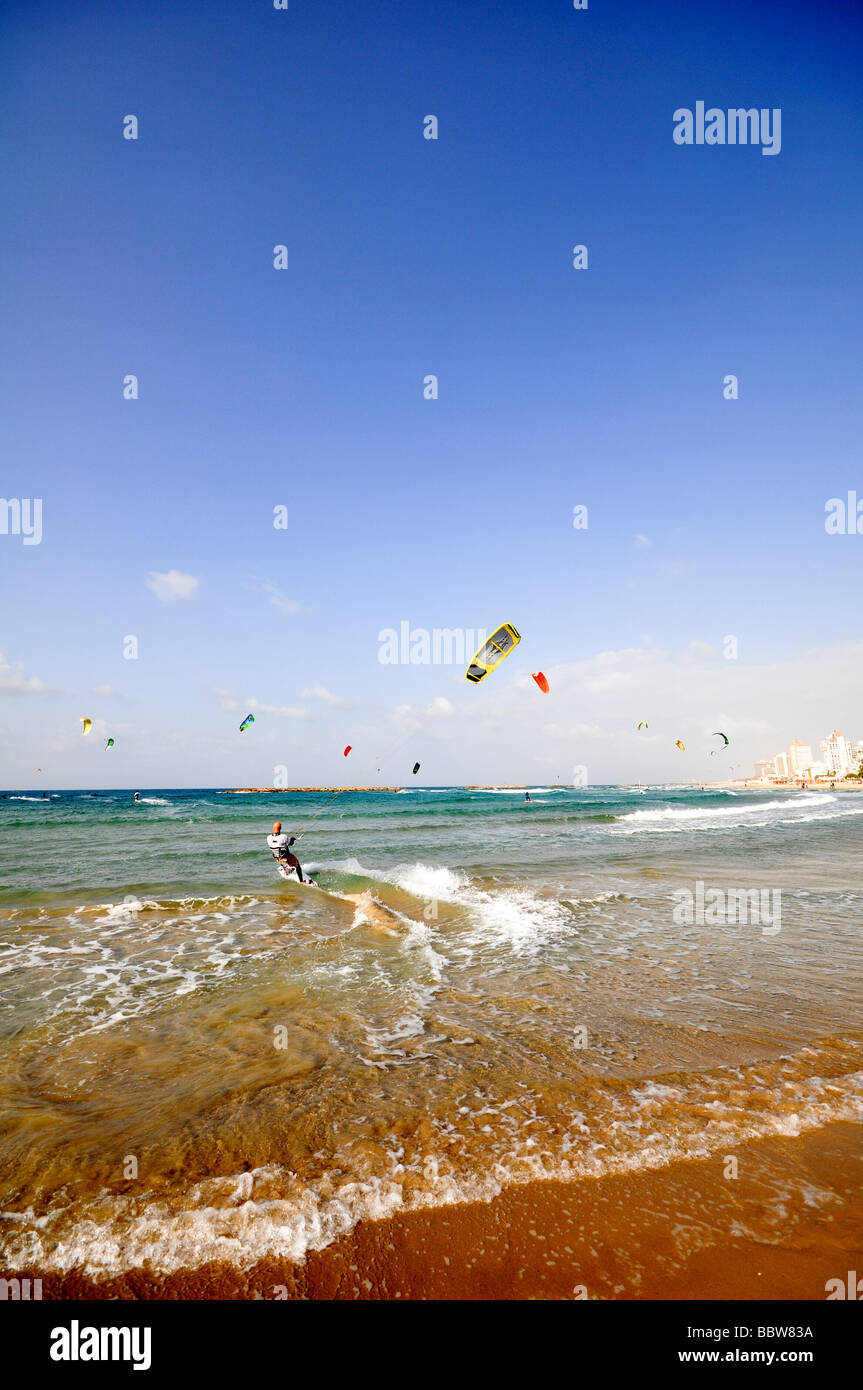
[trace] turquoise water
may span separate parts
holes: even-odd
[[[408,1207],[490,1196],[510,1183],[554,1175],[575,1180],[720,1152],[747,1138],[794,1133],[863,1115],[863,1049],[859,1032],[862,794],[843,792],[748,792],[731,789],[534,787],[530,792],[411,788],[403,793],[346,793],[322,810],[326,795],[143,790],[136,806],[130,792],[10,793],[0,803],[0,1203],[6,1264],[114,1273],[141,1263],[161,1272],[220,1258],[245,1266],[269,1252],[298,1258],[366,1218]],[[280,880],[264,841],[275,818],[295,832],[308,825],[296,849],[325,892]],[[673,895],[753,889],[764,912],[740,919],[723,907],[687,920]]]

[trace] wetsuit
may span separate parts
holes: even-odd
[[[279,834],[270,834],[267,838],[267,843],[278,862],[285,864],[290,868],[294,869],[300,882],[304,882],[303,872],[298,859],[289,849],[294,839],[283,832]]]

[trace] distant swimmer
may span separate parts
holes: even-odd
[[[278,863],[285,865],[294,870],[300,882],[305,882],[299,859],[291,852],[290,847],[295,841],[294,837],[289,837],[287,833],[282,832],[281,823],[277,821],[273,825],[273,831],[267,838],[267,843]]]

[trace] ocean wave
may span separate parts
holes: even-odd
[[[527,887],[512,885],[493,890],[477,887],[464,872],[418,862],[395,869],[384,877],[400,889],[427,902],[443,901],[467,908],[476,930],[465,938],[466,945],[507,944],[515,954],[539,949],[553,932],[571,930],[571,915],[556,897],[544,897]]]
[[[741,799],[729,806],[669,806],[645,808],[616,816],[612,834],[631,834],[641,832],[730,829],[735,828],[753,829],[783,825],[792,827],[818,820],[840,820],[863,815],[863,802],[827,793],[801,793],[787,799],[762,802],[745,802]]]
[[[768,810],[777,809],[788,811],[789,805],[796,806],[820,804],[838,799],[828,794],[816,793],[808,794],[804,793],[791,804],[788,800],[764,802],[748,806],[718,807],[673,807],[655,808],[630,812],[618,818],[622,821],[632,821],[641,823],[663,821],[703,820],[711,818],[728,817],[738,817],[749,814],[759,814]]]
[[[507,1188],[535,1181],[577,1181],[663,1169],[676,1162],[711,1159],[747,1142],[800,1135],[840,1121],[859,1122],[863,1119],[863,1070],[838,1072],[828,1051],[805,1047],[797,1056],[682,1077],[677,1073],[643,1079],[623,1088],[595,1088],[580,1107],[550,1126],[542,1114],[542,1099],[526,1091],[519,1100],[496,1100],[491,1091],[474,1094],[455,1116],[429,1114],[418,1132],[353,1147],[349,1139],[332,1158],[328,1172],[308,1180],[278,1162],[161,1191],[119,1196],[106,1189],[75,1204],[62,1192],[38,1215],[32,1208],[4,1212],[6,1268],[65,1272],[76,1268],[93,1277],[116,1276],[138,1267],[163,1275],[220,1260],[246,1272],[267,1256],[298,1262],[349,1233],[360,1221],[381,1220],[396,1213],[493,1198]],[[370,1046],[391,1049],[416,1034],[422,1020],[406,1012],[388,1034],[371,1037]],[[454,1160],[452,1139],[462,1137]]]
[[[186,909],[217,908],[231,908],[254,905],[260,900],[257,895],[245,894],[187,895],[181,898],[163,899],[141,899],[131,893],[121,901],[82,905],[73,909],[73,916],[93,916],[107,922],[122,920],[143,910],[173,913]]]
[[[532,795],[535,793],[547,793],[566,790],[565,788],[559,787],[532,787],[510,788],[473,788],[472,791],[485,795],[514,795],[523,797],[527,791]]]

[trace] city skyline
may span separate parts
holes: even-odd
[[[781,781],[843,778],[849,775],[855,776],[863,766],[863,739],[853,740],[846,738],[840,728],[834,728],[827,737],[818,741],[822,755],[820,759],[813,758],[813,745],[796,738],[791,740],[787,750],[782,750],[771,758],[756,761],[756,778]]]

